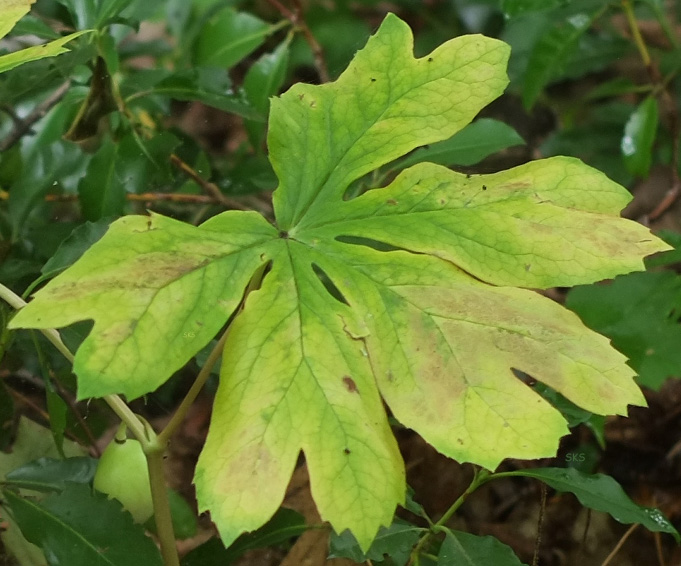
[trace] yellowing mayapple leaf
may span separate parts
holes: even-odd
[[[552,457],[568,425],[552,404],[516,378],[513,369],[527,373],[582,407],[597,414],[625,414],[629,404],[646,404],[624,357],[562,307],[528,289],[581,284],[644,268],[642,257],[669,247],[640,225],[617,216],[632,196],[623,188],[575,158],[542,159],[498,174],[468,176],[425,162],[406,169],[386,187],[376,187],[353,199],[343,198],[353,181],[421,146],[450,138],[505,90],[508,45],[480,35],[453,38],[422,58],[413,57],[413,39],[408,26],[391,13],[337,81],[319,86],[296,85],[272,102],[268,133],[269,158],[280,182],[274,194],[274,226],[256,212],[227,211],[196,227],[158,215],[122,217],[80,260],[52,281],[11,320],[10,327],[51,328],[91,319],[94,328],[75,355],[79,398],[118,393],[133,399],[157,388],[211,340],[233,314],[207,439],[196,468],[195,482],[200,511],[209,510],[225,545],[265,523],[280,506],[301,450],[309,470],[311,490],[320,514],[338,533],[349,528],[365,550],[381,525],[389,524],[406,491],[404,466],[383,405],[445,455],[493,469],[505,458]],[[264,274],[262,284],[239,306],[253,276]]]
[[[153,506],[146,458],[138,440],[128,439],[123,442],[114,439],[106,448],[99,461],[94,480],[94,488],[121,502],[124,508],[131,513],[136,522],[144,524],[153,514]]]

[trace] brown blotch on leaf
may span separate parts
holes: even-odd
[[[344,454],[348,455],[352,452],[347,448],[346,448],[343,450]]]
[[[357,393],[358,389],[355,382],[354,381],[351,377],[346,375],[347,376],[343,376],[342,380],[345,386],[349,392],[353,393]]]
[[[388,199],[386,202],[386,204],[391,205],[396,205],[399,203],[396,200],[392,199]]]

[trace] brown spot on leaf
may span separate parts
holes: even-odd
[[[392,199],[388,199],[386,202],[386,204],[391,205],[396,205],[399,203],[396,200]]]
[[[343,376],[342,380],[345,386],[349,392],[353,393],[357,393],[358,389],[355,382],[354,381],[351,377],[346,375],[347,376]]]
[[[352,452],[347,448],[346,448],[343,450],[344,454],[348,455]]]

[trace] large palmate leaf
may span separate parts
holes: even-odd
[[[275,227],[254,213],[226,212],[195,228],[157,215],[121,219],[75,264],[48,284],[12,322],[13,327],[52,327],[92,318],[95,326],[75,356],[80,398],[118,392],[134,398],[154,389],[202,348],[237,309],[247,284],[265,272],[260,288],[249,293],[232,323],[225,349],[210,431],[195,474],[200,508],[209,509],[225,543],[263,524],[278,509],[301,449],[305,453],[314,497],[321,514],[339,532],[349,527],[364,549],[405,497],[404,468],[381,401],[385,400],[395,416],[449,456],[493,469],[505,457],[534,458],[555,455],[558,440],[568,429],[557,409],[514,376],[513,369],[531,374],[578,405],[597,414],[626,414],[627,404],[645,404],[624,358],[568,311],[529,289],[591,282],[643,267],[642,256],[667,248],[644,227],[616,216],[630,198],[624,189],[575,159],[559,158],[535,162],[501,173],[470,177],[424,162],[403,171],[391,184],[346,201],[345,192],[353,181],[425,144],[449,139],[505,89],[508,45],[480,36],[457,37],[421,59],[413,58],[410,28],[391,14],[336,82],[320,86],[298,85],[272,101],[268,137],[269,157],[281,183],[274,196]]]

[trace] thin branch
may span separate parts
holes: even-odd
[[[47,114],[66,94],[70,87],[70,81],[67,81],[59,87],[46,99],[38,105],[23,119],[14,117],[15,124],[13,129],[4,139],[0,141],[0,153],[6,151],[14,145],[25,135],[31,132],[32,126]]]
[[[278,0],[267,0],[269,4],[279,11],[282,15],[290,21],[294,27],[300,30],[311,49],[314,59],[316,68],[321,82],[324,83],[329,82],[330,79],[322,47],[313,35],[306,22],[303,15],[303,8],[300,0],[292,0],[295,6],[295,12],[285,6]]]
[[[171,154],[170,159],[172,164],[174,165],[198,184],[207,194],[218,202],[226,207],[241,210],[249,210],[247,207],[235,200],[228,197],[223,194],[218,186],[202,178],[194,169],[175,154]]]
[[[614,549],[611,552],[602,563],[601,566],[607,566],[612,560],[622,547],[626,541],[633,532],[637,528],[638,524],[633,524],[625,533],[618,542]]]
[[[538,566],[539,564],[540,550],[542,537],[542,533],[545,515],[547,490],[546,484],[540,482],[541,492],[541,500],[540,511],[538,520],[537,533],[533,558],[532,566]]]

